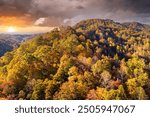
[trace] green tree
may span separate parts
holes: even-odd
[[[111,67],[111,65],[110,61],[106,58],[106,59],[99,60],[92,66],[92,70],[94,75],[99,74],[100,74],[105,70],[110,71]]]
[[[74,82],[68,82],[64,83],[60,88],[60,91],[55,94],[54,99],[63,100],[74,100],[85,99],[86,97],[86,95],[88,91],[88,87],[85,85],[80,83]]]
[[[41,100],[45,99],[45,89],[46,85],[44,84],[42,80],[37,80],[35,86],[33,87],[33,91],[31,99],[34,100]]]
[[[48,100],[52,100],[53,98],[53,96],[58,89],[59,87],[59,83],[55,81],[51,80],[49,81],[45,81],[47,84],[45,91],[45,99]]]

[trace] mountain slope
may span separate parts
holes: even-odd
[[[1,83],[0,88],[0,93],[1,97],[5,97],[8,99],[69,99],[98,99],[102,100],[123,99],[150,99],[150,62],[150,33],[144,30],[133,30],[123,24],[117,23],[111,20],[91,19],[93,20],[88,20],[82,21],[73,27],[61,27],[60,30],[56,29],[51,32],[36,37],[20,45],[18,49],[8,53],[4,56],[0,58],[0,79]]]

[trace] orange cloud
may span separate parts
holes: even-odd
[[[3,26],[29,26],[33,24],[34,23],[34,19],[32,19],[25,17],[12,17],[0,16],[0,25]]]

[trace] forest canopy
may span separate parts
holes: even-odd
[[[129,99],[136,100],[141,100],[150,99],[150,26],[134,22],[121,24],[110,20],[93,19],[82,21],[72,27],[63,27],[57,28],[48,33],[37,36],[30,40],[26,41],[17,48],[11,52],[5,53],[5,55],[0,58],[0,96],[7,99],[40,100],[52,100],[54,99],[61,100],[125,100]]]

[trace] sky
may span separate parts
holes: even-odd
[[[150,24],[150,0],[0,0],[0,32],[7,30],[7,27],[16,27],[16,31],[18,28],[18,31],[23,32],[27,31],[31,32],[35,32],[37,31],[42,32],[53,29],[52,28],[52,27],[56,27],[62,25],[73,25],[78,22],[85,19],[96,18],[107,19],[111,19],[115,21],[122,22],[136,21],[139,22],[143,23]]]

